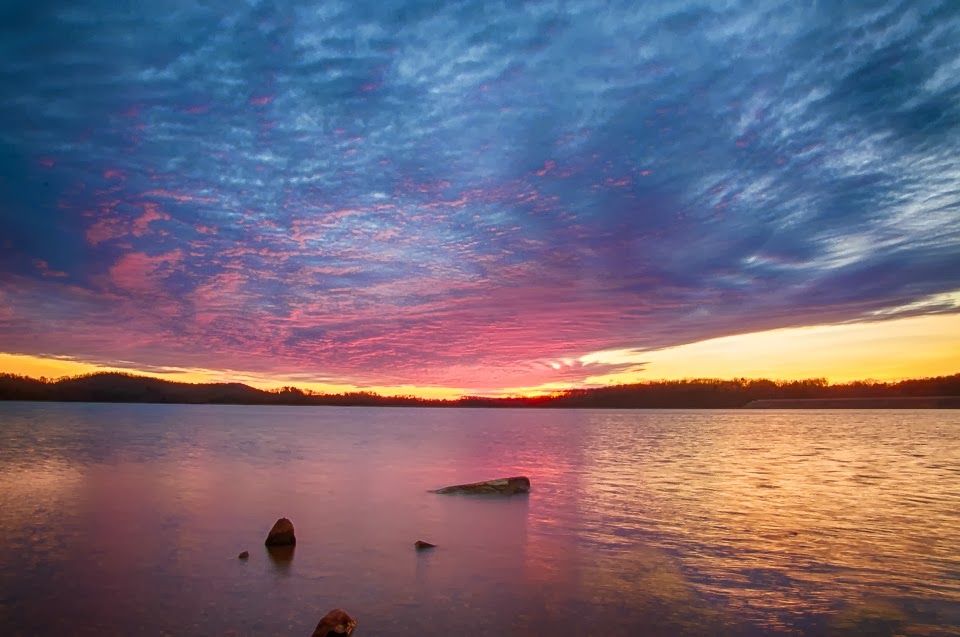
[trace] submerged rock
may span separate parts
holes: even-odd
[[[238,559],[245,560],[249,558],[249,552],[247,551],[243,551],[239,554]]]
[[[297,544],[292,523],[288,518],[281,518],[274,524],[265,541],[265,546],[288,546]]]
[[[530,492],[531,488],[529,478],[520,476],[467,484],[450,486],[431,491],[432,493],[445,494],[491,494],[510,495]]]
[[[358,622],[353,618],[343,609],[337,608],[330,611],[320,620],[311,637],[327,637],[333,635],[350,635]]]
[[[415,546],[417,550],[421,550],[434,548],[437,546],[431,543],[420,540],[415,542]]]

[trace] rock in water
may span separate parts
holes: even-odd
[[[249,553],[248,551],[244,551],[239,554],[238,559],[245,560],[249,558]]]
[[[311,637],[327,637],[333,635],[350,635],[358,622],[342,609],[337,608],[330,611],[321,619]]]
[[[285,545],[281,546],[267,546],[266,551],[269,559],[278,572],[285,572],[289,569],[293,559],[296,547],[295,545]]]
[[[530,492],[531,486],[528,477],[518,476],[467,484],[450,486],[431,491],[440,494],[491,494],[510,495]]]
[[[419,540],[415,542],[415,546],[417,550],[429,549],[437,547],[436,545],[431,543]]]
[[[288,518],[281,518],[274,524],[267,537],[265,543],[266,546],[288,546],[297,544],[292,523]]]

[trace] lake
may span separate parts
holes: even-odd
[[[59,635],[309,636],[324,612],[342,606],[359,621],[355,636],[912,635],[960,635],[960,411],[577,411],[0,403],[0,632],[8,636]],[[530,495],[474,497],[428,494],[440,486],[513,475],[528,475],[534,487]],[[291,518],[299,540],[292,555],[271,556],[262,543],[278,517]],[[439,547],[418,553],[412,544],[420,538]]]

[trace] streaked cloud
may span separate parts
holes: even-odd
[[[958,311],[952,296],[960,287],[960,81],[960,6],[946,0],[803,4],[695,1],[647,3],[541,2],[513,6],[479,2],[169,3],[153,6],[27,4],[0,7],[0,352],[57,355],[88,361],[128,361],[142,369],[207,369],[362,386],[436,386],[481,391],[581,383],[635,372],[634,363],[593,360],[607,350],[652,351],[735,334]]]

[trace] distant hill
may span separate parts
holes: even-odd
[[[342,394],[317,394],[291,387],[270,391],[260,390],[241,383],[220,383],[192,384],[114,372],[106,372],[52,380],[31,378],[12,374],[0,373],[0,400],[75,402],[214,404],[269,405],[399,405],[430,403],[439,401],[424,401],[411,397],[382,397],[371,393],[361,392]]]
[[[267,391],[237,383],[191,384],[120,373],[100,373],[56,380],[37,379],[11,374],[0,374],[0,400],[91,402],[274,405],[404,406],[435,407],[613,408],[618,409],[665,408],[738,408],[747,406],[762,408],[836,408],[849,407],[870,408],[925,407],[960,408],[960,375],[908,380],[891,383],[857,382],[831,385],[822,379],[775,381],[760,379],[702,379],[667,381],[571,390],[547,396],[498,398],[469,396],[454,400],[430,400],[407,396],[386,397],[367,392],[321,394],[290,387]]]
[[[275,395],[239,383],[217,384],[192,384],[167,381],[160,379],[117,373],[101,373],[48,381],[6,374],[0,375],[0,399],[78,402],[199,403],[259,404],[273,399]]]
[[[57,400],[72,401],[107,402],[196,403],[254,403],[267,400],[272,394],[238,383],[214,384],[193,384],[173,382],[147,377],[141,377],[112,373],[71,378],[53,384],[53,389]]]

